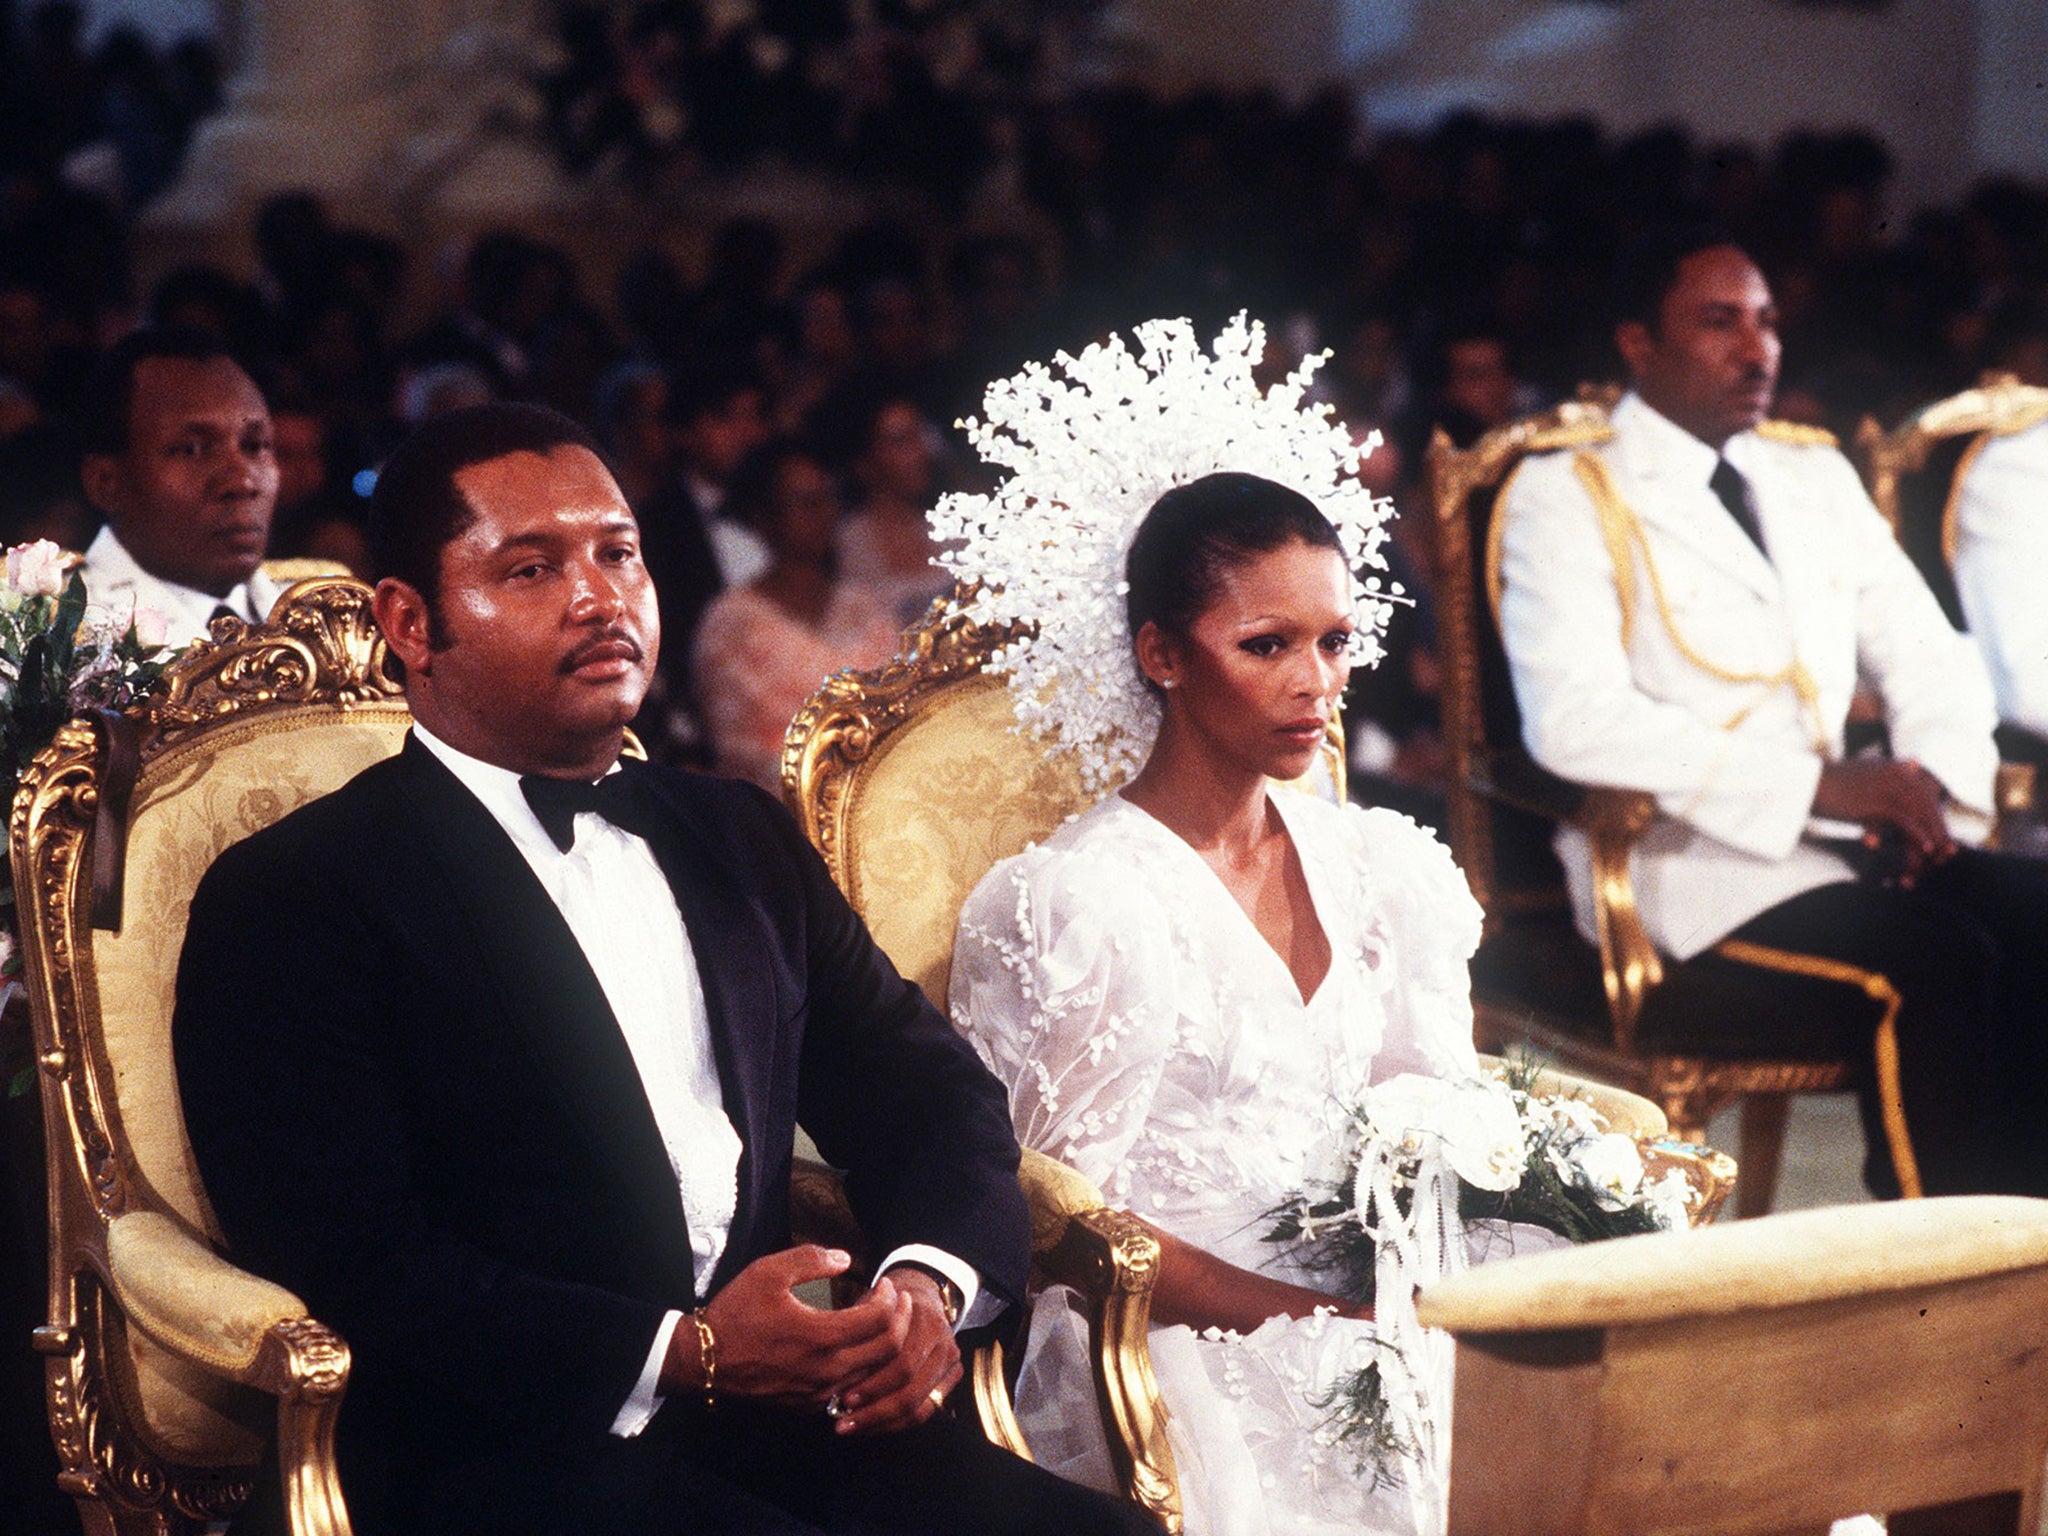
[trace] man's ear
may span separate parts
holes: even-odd
[[[1181,663],[1180,648],[1175,638],[1167,633],[1154,621],[1148,620],[1139,630],[1134,638],[1134,648],[1141,672],[1155,685],[1169,687],[1174,685]]]
[[[88,453],[80,461],[80,479],[88,498],[102,513],[109,514],[120,512],[124,479],[121,463],[116,456],[104,453]]]
[[[1627,320],[1617,325],[1614,334],[1615,345],[1631,375],[1639,378],[1646,370],[1655,347],[1655,341],[1648,326],[1637,320]]]
[[[431,675],[433,650],[432,623],[426,599],[415,587],[394,577],[387,577],[376,585],[372,601],[373,614],[390,648],[402,663],[409,678]]]

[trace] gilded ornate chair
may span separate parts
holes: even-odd
[[[959,910],[987,869],[1049,833],[1094,800],[1069,759],[1047,753],[1017,734],[1007,685],[984,667],[1002,637],[941,606],[908,638],[900,659],[875,673],[842,673],[827,682],[793,721],[785,743],[784,794],[848,898],[900,970],[944,1006]],[[1178,1486],[1146,1340],[1159,1245],[1130,1214],[1107,1208],[1100,1191],[1079,1174],[1027,1149],[1022,1172],[1034,1217],[1034,1284],[1065,1283],[1086,1297],[1099,1398],[1118,1475],[1129,1499],[1174,1532],[1182,1528]],[[1732,1162],[1671,1141],[1663,1113],[1639,1097],[1547,1073],[1543,1087],[1590,1097],[1612,1125],[1644,1141],[1650,1161],[1683,1168],[1696,1191],[1694,1220],[1710,1219],[1735,1182]],[[1009,1411],[999,1348],[976,1363],[977,1392],[1000,1403],[1012,1450],[1030,1455]],[[1331,751],[1298,787],[1341,798],[1345,782],[1335,731]]]
[[[1449,1536],[1573,1536],[1593,1532],[1670,1536],[1824,1533],[1833,1520],[1868,1512],[1888,1515],[1891,1536],[2034,1533],[2039,1525],[2048,1437],[2048,1202],[2004,1197],[1944,1197],[1909,1203],[1829,1208],[1557,1252],[1481,1267],[1423,1290],[1418,1315],[1457,1337]]]
[[[348,1374],[348,1348],[288,1291],[241,1271],[219,1255],[220,1238],[185,1137],[169,1042],[175,971],[191,892],[219,851],[396,750],[410,719],[368,614],[368,589],[345,579],[314,579],[291,587],[262,631],[221,620],[215,645],[180,664],[144,712],[69,724],[29,770],[12,812],[10,841],[38,1054],[49,1180],[49,1319],[34,1338],[46,1361],[49,1415],[65,1489],[91,1532],[187,1532],[227,1517],[247,1498],[274,1436],[290,1525],[299,1536],[346,1536],[349,1526],[333,1463],[332,1428]]]
[[[1869,492],[1953,624],[1966,628],[1954,572],[1958,541],[1958,501],[1964,476],[1989,440],[2029,429],[2048,418],[2048,389],[2024,385],[2011,375],[1992,374],[1980,386],[1926,405],[1888,433],[1867,416],[1857,431],[1857,459]],[[2048,743],[2017,727],[2001,727],[1999,734],[2002,758],[1997,797],[2001,818],[2038,813],[2036,783],[2038,768],[2048,760]]]
[[[1657,813],[1648,794],[1570,783],[1540,769],[1527,754],[1496,615],[1499,533],[1496,509],[1508,480],[1526,455],[1589,449],[1609,439],[1608,398],[1590,396],[1496,430],[1462,451],[1440,432],[1429,453],[1430,508],[1444,681],[1445,734],[1454,761],[1449,796],[1452,847],[1487,915],[1487,935],[1472,969],[1483,1045],[1524,1041],[1565,1069],[1631,1088],[1661,1106],[1678,1138],[1700,1142],[1709,1116],[1731,1099],[1743,1101],[1738,1210],[1748,1216],[1770,1209],[1782,1152],[1790,1094],[1853,1087],[1861,1041],[1873,1028],[1888,1153],[1904,1193],[1921,1192],[1898,1085],[1897,992],[1884,976],[1823,959],[1728,940],[1694,962],[1673,963],[1652,947],[1636,910],[1630,852]],[[1593,846],[1599,944],[1588,947],[1575,930],[1546,834],[1558,822],[1584,828]]]
[[[411,717],[370,615],[368,587],[329,576],[291,586],[262,630],[218,620],[213,646],[182,661],[140,711],[68,724],[26,775],[9,830],[39,1064],[49,1188],[49,1320],[34,1336],[46,1365],[48,1415],[64,1488],[94,1535],[185,1536],[231,1516],[253,1493],[274,1442],[286,1518],[294,1536],[348,1536],[350,1526],[333,1459],[333,1427],[350,1370],[348,1347],[290,1292],[235,1267],[227,1258],[186,1138],[169,1044],[175,976],[191,894],[220,851],[398,750]],[[858,1247],[860,1238],[835,1176],[817,1168],[800,1173],[792,1195],[805,1235]]]

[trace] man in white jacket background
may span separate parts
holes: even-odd
[[[1615,338],[1632,386],[1612,414],[1613,438],[1590,450],[1531,458],[1507,486],[1499,514],[1500,619],[1528,749],[1540,765],[1572,781],[1649,791],[1662,812],[1637,849],[1633,874],[1646,928],[1663,953],[1689,960],[1731,937],[1883,972],[1904,995],[1899,1025],[1906,1118],[1928,1193],[2007,1187],[2048,1194],[2041,1124],[2048,1026],[2048,866],[1979,851],[1993,808],[1995,708],[1977,651],[1953,630],[1826,434],[1765,421],[1780,355],[1773,295],[1755,263],[1727,238],[1699,229],[1647,242],[1623,272]],[[1881,696],[1891,755],[1846,758],[1843,727],[1859,683]],[[1591,860],[1583,835],[1568,829],[1557,840],[1581,930],[1592,934]],[[1888,1163],[1873,1156],[1866,1173],[1880,1193],[1892,1192]],[[1866,1132],[1878,1127],[1874,1094],[1865,1089]]]
[[[257,624],[265,620],[280,588],[260,572],[279,486],[269,410],[258,387],[220,345],[202,334],[165,328],[136,330],[100,359],[88,387],[81,480],[89,498],[107,519],[85,555],[83,569],[90,601],[121,616],[151,609],[166,619],[166,642],[177,649],[205,637],[211,618],[222,611]]]
[[[1991,435],[1963,466],[1958,488],[1954,574],[1965,619],[1990,668],[2000,720],[2030,736],[2027,757],[2038,762],[2048,758],[2048,601],[2043,601],[2042,578],[2048,571],[2048,418],[2019,429]]]

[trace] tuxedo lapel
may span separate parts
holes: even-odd
[[[736,1262],[746,1249],[741,1229],[759,1209],[757,1151],[777,1132],[770,1124],[774,1039],[773,1030],[780,1016],[761,920],[732,874],[707,852],[686,821],[662,804],[644,769],[627,768],[643,776],[641,795],[659,808],[643,830],[678,903],[701,982],[724,1107],[743,1144],[737,1178],[739,1205],[725,1257]]]
[[[675,1177],[632,1055],[603,990],[570,928],[513,843],[480,802],[419,743],[409,737],[401,757],[423,837],[445,872],[453,934],[446,948],[451,956],[473,956],[475,986],[490,989],[501,1012],[590,1142],[601,1151],[648,1220],[639,1236],[659,1252],[664,1268],[688,1295],[694,1268]]]

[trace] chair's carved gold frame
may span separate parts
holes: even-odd
[[[1159,1263],[1159,1243],[1134,1216],[1106,1207],[1099,1192],[1080,1175],[1027,1148],[1019,1174],[1034,1213],[1033,1264],[1037,1279],[1066,1284],[1086,1298],[1096,1388],[1113,1460],[1127,1497],[1173,1533],[1184,1527],[1177,1479],[1147,1342],[1152,1292]],[[784,741],[784,797],[857,912],[864,901],[859,862],[849,843],[850,809],[865,774],[888,735],[958,688],[1001,686],[983,670],[993,649],[1016,637],[1011,631],[973,624],[952,605],[940,604],[906,640],[899,658],[873,673],[842,673],[829,680],[796,716]],[[989,1439],[1029,1458],[1009,1397],[1000,1344],[982,1351],[971,1368],[976,1400]]]
[[[1869,415],[1861,421],[1855,437],[1858,465],[1872,499],[1897,536],[1901,533],[1902,508],[1901,481],[1924,470],[1933,451],[1944,439],[1973,438],[1962,451],[1943,501],[1940,529],[1941,556],[1952,576],[1959,545],[1958,522],[1961,485],[1977,457],[1992,438],[2022,432],[2048,419],[2048,388],[2023,384],[2011,373],[1988,372],[1977,386],[1926,405],[1888,433]],[[1999,818],[2034,813],[2040,804],[2036,765],[2026,762],[2001,762],[1994,795]]]
[[[1966,451],[1944,503],[1941,546],[1945,557],[1952,566],[1955,555],[1956,490],[1976,453],[1990,437],[2020,432],[2048,419],[2048,388],[2025,385],[2010,373],[1988,373],[1976,387],[1928,404],[1887,433],[1873,417],[1864,416],[1854,438],[1865,483],[1872,499],[1896,533],[1900,523],[1900,481],[1924,468],[1933,449],[1942,441],[1956,437],[1978,438]]]
[[[1478,494],[1502,495],[1516,468],[1531,454],[1596,448],[1614,436],[1608,417],[1619,391],[1587,388],[1579,398],[1489,432],[1469,449],[1458,449],[1440,428],[1428,450],[1429,509],[1443,649],[1444,725],[1453,765],[1449,796],[1452,847],[1493,927],[1504,908],[1495,887],[1491,802],[1502,801],[1584,830],[1591,845],[1596,934],[1609,1016],[1606,1042],[1536,1027],[1531,1040],[1568,1068],[1623,1085],[1657,1102],[1681,1140],[1702,1142],[1706,1122],[1721,1105],[1740,1099],[1745,1107],[1737,1207],[1746,1216],[1767,1210],[1782,1149],[1789,1094],[1847,1089],[1854,1080],[1850,1061],[1718,1057],[1645,1051],[1635,1035],[1646,1000],[1665,978],[1665,963],[1643,925],[1633,885],[1631,853],[1658,813],[1654,799],[1646,793],[1599,786],[1573,786],[1568,800],[1528,792],[1504,767],[1525,756],[1520,745],[1488,742],[1481,693],[1476,578],[1482,558],[1497,575],[1498,515],[1488,552],[1475,551],[1468,509]],[[1889,1152],[1905,1194],[1921,1193],[1898,1080],[1897,992],[1883,975],[1815,957],[1745,945],[1722,945],[1718,951],[1741,964],[1853,986],[1881,1004],[1876,1056]],[[1496,1021],[1499,1035],[1527,1028],[1528,1019]]]
[[[9,830],[43,1109],[48,1170],[49,1320],[33,1337],[46,1362],[47,1400],[62,1489],[76,1500],[88,1530],[170,1536],[227,1518],[250,1496],[256,1467],[187,1466],[153,1448],[143,1429],[124,1348],[113,1336],[110,1311],[185,1362],[274,1399],[285,1508],[295,1536],[348,1536],[350,1526],[334,1462],[333,1433],[349,1370],[348,1346],[281,1289],[235,1269],[167,1211],[130,1159],[112,1087],[112,1067],[101,1036],[91,928],[117,884],[127,792],[141,768],[209,727],[269,710],[314,705],[405,708],[370,612],[368,589],[351,580],[322,578],[299,582],[279,599],[276,630],[253,630],[235,619],[216,620],[211,645],[179,663],[139,714],[70,722],[28,769],[12,808]],[[140,1305],[152,1281],[179,1264],[205,1274],[217,1316],[187,1317]],[[149,1258],[146,1272],[128,1273],[111,1252],[117,1224]]]

